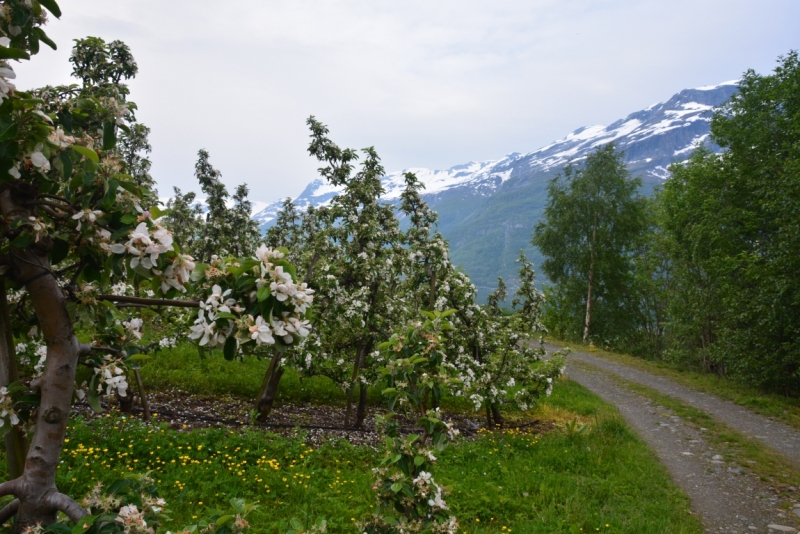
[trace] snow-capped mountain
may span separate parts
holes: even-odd
[[[497,276],[501,276],[514,288],[516,278],[514,261],[522,248],[537,266],[541,259],[530,243],[532,230],[545,205],[547,181],[570,161],[578,164],[598,147],[613,141],[625,154],[625,160],[631,173],[641,177],[647,194],[667,177],[669,164],[687,159],[699,144],[709,143],[711,111],[737,93],[737,80],[713,86],[683,90],[666,101],[633,113],[607,126],[589,126],[580,128],[555,142],[526,154],[512,153],[498,160],[472,162],[442,170],[411,168],[387,174],[382,180],[385,191],[384,198],[387,202],[397,201],[404,187],[403,172],[413,171],[425,186],[423,197],[439,214],[439,229],[450,242],[453,262],[464,268],[484,296],[495,286]],[[299,209],[326,204],[340,191],[321,179],[311,182],[294,201]],[[253,215],[264,230],[273,223],[282,204],[278,200]],[[720,147],[709,145],[713,151]]]
[[[561,169],[568,161],[579,162],[599,146],[614,141],[619,149],[624,150],[629,167],[634,174],[661,179],[666,177],[668,164],[687,158],[697,145],[708,141],[711,110],[725,101],[737,91],[736,80],[717,85],[681,91],[666,102],[653,105],[606,126],[598,125],[579,128],[561,139],[527,154],[511,153],[501,159],[457,165],[446,170],[433,170],[422,168],[410,168],[388,174],[383,179],[386,200],[391,201],[399,198],[404,186],[403,172],[414,172],[425,185],[425,197],[435,197],[455,189],[467,188],[473,195],[490,196],[512,177],[534,173],[546,173]],[[324,205],[341,190],[318,178],[310,183],[294,201],[299,208]],[[280,201],[267,205],[255,213],[254,218],[267,227],[275,218],[280,207]]]

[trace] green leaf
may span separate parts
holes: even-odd
[[[46,527],[44,531],[45,533],[62,534],[72,534],[72,530],[67,524],[63,523],[54,523]]]
[[[12,246],[19,248],[25,248],[31,244],[34,240],[34,236],[32,233],[25,231],[15,238],[12,243]]]
[[[114,495],[118,493],[123,489],[131,485],[133,481],[130,479],[119,479],[112,484],[106,491],[107,495]]]
[[[220,312],[216,314],[215,318],[218,319],[232,319],[236,320],[237,316],[231,313],[227,312]]]
[[[137,221],[137,216],[136,216],[132,214],[124,214],[120,219],[120,221],[124,224],[128,225],[132,224]]]
[[[22,50],[14,48],[8,48],[0,45],[0,60],[13,59],[30,59],[30,55],[26,52]]]
[[[134,354],[128,358],[128,360],[139,361],[151,360],[153,356],[142,354]]]
[[[69,243],[67,241],[59,239],[55,239],[53,242],[53,247],[51,251],[50,260],[53,265],[55,265],[59,263],[65,259],[69,253],[70,247]]]
[[[239,276],[242,274],[251,270],[262,263],[260,261],[252,258],[248,258],[241,262],[240,266],[232,270],[232,272],[235,276]]]
[[[116,123],[113,121],[106,121],[103,126],[103,141],[102,146],[103,150],[110,150],[115,147],[117,139],[116,130]]]
[[[38,0],[40,4],[53,14],[57,18],[61,18],[61,11],[58,5],[55,0]]]
[[[398,483],[393,483],[391,486],[391,490],[396,493],[397,493],[402,490],[402,484]]]
[[[93,525],[98,516],[92,516],[91,515],[82,517],[78,524],[74,525],[72,529],[72,534],[82,534],[89,530]]]
[[[270,297],[271,293],[270,287],[268,286],[263,286],[258,290],[257,295],[257,299],[259,302],[263,302],[265,300]]]
[[[195,282],[202,280],[203,277],[206,270],[210,265],[202,263],[197,263],[193,271],[190,276],[191,280]]]
[[[140,187],[134,182],[130,181],[126,181],[122,180],[120,183],[120,187],[137,196],[142,196]],[[118,178],[128,175],[117,175]]]
[[[62,163],[62,171],[64,179],[68,181],[71,176],[73,171],[73,164],[72,160],[68,151],[63,151],[59,153],[59,158]]]
[[[24,395],[18,398],[16,404],[22,406],[34,407],[41,405],[41,394],[30,394]]]
[[[140,262],[133,270],[135,273],[145,279],[149,280],[153,278],[153,274],[150,270],[143,267]]]
[[[39,27],[34,27],[32,31],[37,35],[38,39],[48,45],[51,49],[56,50],[57,46],[55,42],[50,39],[43,30]]]
[[[95,389],[90,389],[87,393],[87,400],[92,410],[98,413],[103,412],[102,406],[100,402],[99,396]],[[89,387],[92,388],[91,382]],[[93,387],[96,388],[96,385]]]
[[[39,40],[37,35],[33,32],[28,35],[28,46],[31,54],[36,55],[39,51]]]
[[[155,220],[169,214],[171,210],[163,209],[156,206],[152,206],[149,210],[152,219]]]
[[[302,531],[304,530],[304,526],[297,518],[293,517],[292,519],[291,517],[290,523],[291,527],[298,531]]]
[[[15,138],[18,133],[18,125],[12,121],[3,120],[0,124],[0,142],[3,141]],[[4,120],[7,117],[3,117]]]
[[[216,524],[217,526],[221,526],[228,522],[232,520],[234,516],[232,515],[226,515],[222,516],[216,520]]]
[[[99,158],[96,152],[89,148],[79,145],[72,145],[72,149],[89,160],[95,163],[99,163]]]
[[[229,337],[226,341],[224,346],[223,353],[225,359],[229,361],[233,360],[235,358],[237,347],[237,340],[233,337]]]
[[[116,194],[119,184],[117,180],[113,179],[109,180],[107,190],[102,201],[105,208],[107,209],[113,205],[116,199]]]

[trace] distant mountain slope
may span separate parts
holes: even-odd
[[[618,148],[625,151],[625,160],[632,174],[642,177],[645,192],[649,194],[668,174],[667,167],[673,162],[685,160],[698,144],[709,142],[711,110],[729,99],[737,90],[736,80],[715,86],[684,90],[663,103],[653,105],[606,126],[592,126],[579,128],[562,139],[527,154],[512,153],[499,160],[466,163],[446,170],[411,169],[386,175],[383,180],[385,191],[384,199],[390,202],[398,200],[403,186],[403,172],[413,171],[425,185],[424,199],[440,214],[439,230],[450,241],[452,260],[466,271],[484,296],[496,286],[497,276],[502,276],[512,289],[516,286],[515,261],[521,247],[538,266],[542,259],[529,243],[533,227],[540,217],[545,203],[547,182],[570,161],[578,163],[601,145],[614,141]],[[326,204],[339,191],[317,178],[294,200],[299,209]],[[253,216],[264,228],[269,227],[277,216],[280,201],[267,206]]]

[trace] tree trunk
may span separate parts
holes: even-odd
[[[133,395],[132,388],[126,392],[126,396],[121,396],[118,391],[115,391],[115,395],[119,405],[120,412],[127,414],[131,414],[133,409]]]
[[[0,339],[0,377],[0,387],[6,386],[19,380],[17,363],[8,307],[5,280],[0,279]],[[5,436],[5,446],[9,478],[13,479],[22,475],[26,456],[28,451],[28,443],[26,438],[18,428],[13,427]]]
[[[284,372],[284,367],[279,367],[274,369],[271,375],[263,398],[260,403],[259,416],[258,421],[264,422],[271,412],[278,392],[279,383]]]
[[[258,413],[258,420],[262,422],[266,420],[270,413],[276,396],[280,379],[284,371],[280,366],[280,362],[282,358],[282,354],[279,350],[274,350],[272,359],[266,372],[256,399],[254,408]]]
[[[595,263],[595,248],[597,229],[597,214],[595,214],[595,222],[593,230],[590,252],[590,264],[588,286],[587,304],[583,337],[583,343],[588,344],[591,316],[591,310]]]
[[[485,407],[486,418],[487,424],[487,429],[489,430],[493,430],[494,428],[494,424],[490,404],[487,400]]]
[[[365,351],[368,343],[364,343],[359,349],[354,363],[350,386],[348,393],[347,403],[345,415],[345,427],[349,429],[352,418],[352,409],[354,393],[358,379],[360,370],[363,366],[362,360],[364,359]]]
[[[361,428],[366,417],[367,407],[367,401],[368,385],[360,381],[359,386],[359,402],[356,417],[356,427]],[[366,358],[372,349],[372,342],[371,340],[366,343],[361,359],[361,369],[363,370],[366,366]]]
[[[492,415],[494,420],[494,424],[496,427],[503,428],[504,424],[504,420],[500,412],[499,407],[497,403],[492,403],[491,406]]]
[[[143,419],[145,422],[149,422],[151,418],[150,406],[146,391],[141,376],[140,370],[135,367],[134,372],[143,412]]]
[[[53,524],[57,518],[57,511],[62,510],[75,522],[87,514],[75,501],[57,491],[55,480],[72,401],[76,367],[81,354],[88,353],[89,347],[78,342],[67,309],[64,295],[50,269],[47,250],[51,244],[49,238],[44,238],[23,250],[11,248],[12,274],[26,285],[47,347],[47,358],[40,386],[41,399],[36,418],[36,429],[27,456],[22,477],[0,484],[0,496],[15,495],[19,503],[7,505],[17,509],[13,533],[18,534],[28,527]],[[29,211],[19,206],[12,197],[11,190],[0,192],[0,210],[6,221],[25,219],[31,216]],[[10,515],[10,511],[0,510],[0,516]]]

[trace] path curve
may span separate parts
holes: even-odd
[[[627,380],[646,386],[703,411],[723,423],[749,437],[757,439],[767,446],[780,453],[800,468],[800,432],[783,423],[755,413],[748,409],[706,393],[698,391],[677,383],[669,379],[600,358],[591,354],[573,350],[569,359],[581,361],[619,376]],[[545,344],[545,348],[550,352],[561,348],[554,345]]]
[[[781,499],[774,489],[734,463],[727,462],[703,437],[702,431],[684,422],[671,411],[626,388],[609,376],[613,372],[573,354],[568,358],[566,375],[581,384],[617,408],[632,428],[645,440],[668,470],[676,484],[689,496],[693,511],[699,515],[706,532],[747,534],[782,532],[769,526],[786,526],[785,532],[797,532],[789,525],[798,525],[798,520],[790,515],[792,510],[780,509]],[[621,373],[630,369],[617,366],[621,372],[613,374],[635,381]],[[554,351],[560,348],[547,344],[547,351]],[[657,378],[642,372],[643,378]],[[593,360],[603,360],[587,355]]]

